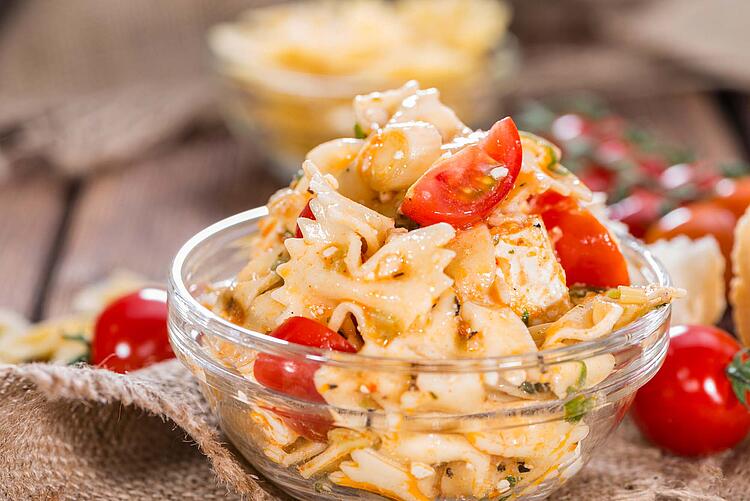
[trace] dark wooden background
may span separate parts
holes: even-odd
[[[204,127],[172,145],[128,163],[118,169],[74,179],[62,177],[49,168],[25,169],[0,185],[0,308],[14,309],[36,320],[68,311],[73,293],[92,281],[106,277],[114,268],[125,268],[159,280],[165,279],[171,258],[182,243],[195,232],[218,219],[263,203],[279,184],[263,171],[258,155],[240,148],[221,126]],[[750,107],[743,91],[710,79],[684,86],[688,78],[675,80],[660,62],[641,65],[639,57],[611,58],[613,48],[597,39],[584,15],[573,15],[551,2],[516,2],[515,29],[525,49],[522,83],[510,100],[590,88],[604,93],[618,111],[674,141],[692,147],[700,157],[719,160],[750,158]],[[82,12],[82,8],[113,2],[17,2],[0,24],[0,83],[6,99],[24,89],[20,73],[7,74],[14,52],[27,51],[26,57],[46,58],[37,46],[45,39],[44,31],[26,32],[28,37],[37,37],[33,47],[2,35],[4,30],[12,35],[39,18],[54,27],[50,19],[71,19],[70,13],[63,16],[61,10]],[[181,5],[202,6],[200,21],[186,15],[177,20],[162,3],[138,2],[129,11],[151,8],[164,25],[189,24],[189,50],[198,50],[204,26],[234,13],[243,2],[232,2],[220,8],[207,8],[208,2],[190,1]],[[67,72],[58,60],[52,70],[45,65],[36,79],[53,79],[32,84],[40,95],[56,87],[51,71]],[[119,31],[91,34],[92,42],[122,35],[122,24]],[[158,52],[175,45],[173,37],[163,43],[153,42]],[[184,71],[205,72],[205,66],[189,63]],[[94,88],[106,87],[107,75],[100,75]],[[61,86],[75,87],[69,74]],[[133,43],[139,47],[144,44],[135,34]],[[570,2],[579,8],[587,2]]]

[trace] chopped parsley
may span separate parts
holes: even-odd
[[[570,423],[576,423],[580,421],[584,415],[592,409],[594,403],[592,398],[588,398],[583,395],[579,395],[564,404],[565,420]]]
[[[521,319],[526,326],[530,325],[529,324],[530,314],[528,310],[524,309],[521,316]]]
[[[579,361],[576,363],[580,364],[580,368],[578,377],[575,383],[567,388],[567,393],[570,394],[574,393],[580,390],[584,387],[587,377],[587,366],[583,361]]]
[[[549,383],[542,383],[538,382],[534,383],[528,381],[524,381],[519,387],[523,392],[530,394],[544,393],[550,391]]]
[[[565,176],[570,175],[570,171],[565,167],[561,164],[557,162],[556,162],[552,165],[548,166],[548,170],[553,173],[559,176]]]
[[[90,341],[87,340],[82,334],[78,333],[79,334],[64,334],[61,336],[63,340],[75,341],[83,343],[83,344],[90,345]]]
[[[359,123],[355,123],[354,128],[354,132],[355,138],[360,139],[365,139],[367,136],[363,129]]]
[[[511,488],[512,488],[517,484],[518,480],[515,476],[509,475],[504,479],[507,480],[509,483]]]

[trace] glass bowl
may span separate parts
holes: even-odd
[[[668,345],[669,306],[655,309],[624,328],[597,340],[531,354],[488,359],[422,360],[388,359],[321,350],[292,344],[232,324],[209,310],[211,288],[228,285],[247,260],[248,236],[257,229],[257,221],[268,212],[263,207],[235,215],[211,226],[194,236],[179,251],[172,267],[169,291],[169,334],[175,352],[196,378],[228,438],[256,468],[290,494],[300,499],[384,499],[377,494],[359,489],[363,475],[375,475],[386,483],[402,477],[411,482],[401,491],[380,487],[385,497],[397,499],[543,499],[578,472],[622,420],[638,388],[647,382],[662,364]],[[563,399],[522,400],[517,398],[503,406],[485,409],[469,408],[461,412],[412,413],[401,410],[339,406],[297,398],[265,388],[252,378],[252,360],[260,353],[337,372],[340,384],[362,381],[432,380],[439,382],[438,392],[449,392],[466,378],[481,377],[484,384],[512,381],[525,371],[563,371],[603,361],[611,363],[611,371],[602,380],[583,385]],[[670,285],[666,271],[636,239],[621,235],[621,246],[631,269],[632,282]],[[326,445],[300,438],[291,429],[325,437],[358,450],[353,454],[327,451],[330,455],[310,466],[307,460],[296,461],[325,449]],[[428,456],[435,461],[381,461],[386,452],[392,457]],[[454,392],[451,398],[458,402],[466,395]],[[290,426],[274,428],[280,421]]]
[[[336,138],[353,136],[355,119],[352,109],[352,101],[355,96],[376,91],[400,87],[410,79],[418,79],[422,88],[437,87],[441,92],[441,100],[472,127],[488,127],[501,113],[501,98],[512,90],[512,78],[517,73],[519,65],[519,52],[517,40],[508,33],[500,44],[485,55],[485,59],[478,65],[482,70],[449,77],[431,77],[427,75],[411,74],[398,78],[369,78],[341,75],[334,76],[298,72],[278,67],[268,67],[248,61],[241,65],[225,59],[217,51],[212,50],[214,68],[219,78],[221,110],[228,127],[241,143],[249,146],[253,152],[269,152],[269,163],[264,164],[271,174],[284,183],[298,171],[308,151],[326,141]]]

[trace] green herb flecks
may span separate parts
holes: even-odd
[[[606,291],[606,296],[612,299],[620,299],[621,295],[621,293],[619,289],[610,289]]]
[[[544,393],[550,391],[549,383],[543,383],[537,382],[533,383],[528,381],[524,381],[519,387],[523,392],[530,394],[535,394]]]
[[[526,326],[529,326],[530,314],[528,310],[524,309],[521,316],[521,319]]]
[[[574,393],[582,389],[585,385],[587,377],[587,366],[583,361],[571,362],[576,363],[580,365],[579,374],[577,379],[575,383],[567,388],[567,392],[569,395]]]
[[[360,139],[365,139],[367,136],[363,129],[359,123],[355,123],[354,128],[354,132],[355,138]]]
[[[504,479],[507,480],[509,482],[510,486],[510,488],[513,488],[518,482],[518,478],[514,477],[516,476],[509,475]]]
[[[586,413],[588,413],[593,407],[594,403],[592,398],[582,395],[578,395],[564,404],[564,408],[565,420],[570,423],[576,423],[580,421]]]
[[[87,339],[83,334],[78,333],[74,334],[64,334],[61,336],[63,340],[70,341],[78,342],[86,346],[85,352],[74,359],[67,362],[67,365],[75,365],[81,363],[89,363],[91,358],[91,341]]]
[[[575,298],[584,298],[590,294],[597,294],[603,292],[605,289],[594,287],[587,286],[583,285],[574,285],[569,288],[569,293],[570,297]]]
[[[89,363],[90,361],[90,353],[86,353],[79,356],[74,359],[67,362],[67,365],[75,365],[83,363]]]
[[[80,342],[87,345],[90,345],[90,341],[87,339],[81,334],[64,334],[61,336],[63,340],[74,341]]]

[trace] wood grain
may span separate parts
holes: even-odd
[[[165,281],[172,258],[181,245],[198,230],[224,217],[264,203],[278,185],[242,155],[236,144],[228,136],[215,136],[195,140],[180,148],[157,156],[120,171],[93,178],[83,189],[73,217],[67,242],[52,280],[48,304],[45,309],[47,316],[67,312],[73,294],[83,286],[108,275],[115,269],[125,269],[139,273],[151,279]]]
[[[744,157],[744,151],[736,133],[725,119],[716,100],[709,95],[700,93],[692,93],[653,99],[632,100],[614,104],[615,108],[625,116],[634,120],[640,125],[653,130],[660,136],[678,146],[685,146],[693,151],[698,159],[719,162],[740,160]]]
[[[64,210],[65,188],[63,183],[53,179],[34,174],[15,178],[0,184],[0,309],[11,309],[27,316],[32,314],[38,291],[42,285]]]

